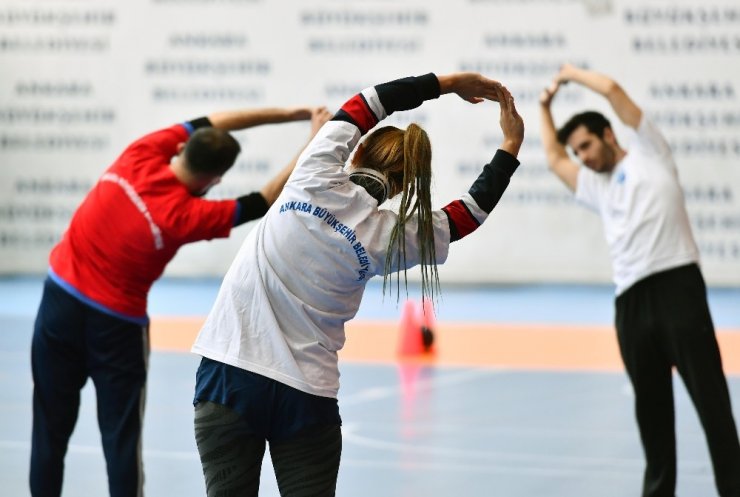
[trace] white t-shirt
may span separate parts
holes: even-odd
[[[397,216],[395,212],[378,208],[377,201],[361,187],[351,182],[344,168],[345,162],[361,136],[359,129],[351,123],[333,120],[324,125],[301,156],[297,166],[276,202],[248,235],[225,277],[214,305],[192,349],[194,353],[262,375],[314,395],[336,398],[339,386],[338,352],[345,342],[344,324],[355,316],[360,304],[365,285],[372,276],[384,273],[386,250]],[[447,216],[441,209],[433,212],[436,260],[440,264],[446,260],[450,241],[450,229]],[[416,223],[411,220],[406,226],[406,266],[412,267],[420,263]],[[373,90],[362,92],[381,119],[386,116]],[[480,212],[480,222],[487,216]]]
[[[644,116],[627,148],[627,154],[610,173],[597,173],[585,167],[580,167],[575,195],[577,200],[600,213],[612,261],[613,277],[618,295],[640,280],[653,274],[686,264],[699,261],[699,253],[693,237],[677,170],[668,144],[652,122]]]

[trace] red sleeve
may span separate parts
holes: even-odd
[[[174,210],[177,219],[171,225],[174,231],[174,235],[183,243],[188,243],[203,240],[228,237],[233,227],[237,211],[237,203],[236,199],[214,201],[191,197]]]

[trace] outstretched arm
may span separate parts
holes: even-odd
[[[454,93],[470,103],[479,103],[486,99],[491,100],[498,100],[497,88],[501,87],[500,83],[486,78],[476,73],[462,72],[440,76],[430,73],[422,76],[402,78],[368,88],[346,102],[332,120],[351,122],[360,130],[361,134],[365,134],[380,121],[395,112],[413,109],[421,105],[425,100],[436,99],[442,94]]]
[[[324,107],[317,107],[312,110],[311,119],[311,130],[308,141],[298,152],[289,163],[285,166],[257,192],[242,196],[237,199],[238,207],[238,212],[234,223],[234,227],[252,220],[262,217],[278,197],[294,168],[300,155],[316,134],[321,127],[331,118],[331,113]]]
[[[572,81],[580,84],[604,96],[608,101],[621,121],[629,127],[636,128],[639,126],[642,115],[642,111],[617,82],[605,75],[589,70],[577,67],[570,64],[564,64],[556,78],[556,82],[560,84]]]
[[[565,148],[557,139],[557,134],[553,119],[551,112],[551,103],[553,98],[557,92],[560,84],[554,81],[551,86],[543,90],[540,96],[540,116],[541,138],[545,152],[547,162],[551,171],[572,191],[576,189],[579,166],[571,160],[567,153]]]
[[[314,108],[311,115],[311,132],[307,142],[298,152],[288,164],[260,190],[261,195],[263,196],[268,205],[272,205],[278,197],[294,168],[300,155],[316,134],[321,127],[333,116],[325,107]]]
[[[316,107],[289,107],[287,108],[267,108],[247,109],[217,112],[209,114],[207,117],[213,127],[227,131],[235,131],[266,124],[273,124],[312,119],[312,114],[316,111]]]

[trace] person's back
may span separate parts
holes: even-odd
[[[111,497],[133,497],[143,492],[143,467],[141,457],[141,442],[149,351],[149,320],[146,310],[149,289],[181,246],[194,241],[228,236],[232,228],[262,216],[277,196],[295,163],[295,158],[260,190],[235,199],[212,201],[201,198],[232,166],[241,148],[229,131],[270,123],[314,119],[313,133],[329,116],[325,109],[304,108],[273,108],[224,111],[151,133],[131,144],[102,175],[76,211],[65,234],[51,252],[49,273],[35,322],[31,356],[34,385],[34,409],[30,477],[31,494],[35,496],[56,497],[61,493],[67,444],[75,426],[80,402],[80,390],[89,378],[95,384],[99,422]]]
[[[371,277],[384,274],[390,237],[399,215],[390,209],[378,209],[378,202],[361,187],[351,181],[342,156],[327,161],[325,150],[346,147],[341,141],[354,126],[343,121],[331,121],[322,128],[304,153],[306,160],[299,164],[274,205],[248,236],[224,279],[215,304],[192,351],[211,357],[220,346],[211,341],[213,335],[232,330],[232,355],[225,359],[231,364],[274,377],[296,388],[309,390],[316,395],[337,395],[339,374],[336,369],[337,353],[345,343],[344,325],[357,313],[366,284]],[[434,211],[436,262],[441,263],[447,258],[450,235],[445,212]],[[406,268],[420,263],[417,219],[412,217],[405,226]],[[260,348],[236,345],[241,331],[258,334],[263,343]],[[244,302],[249,302],[249,312],[237,312]],[[279,372],[272,368],[273,363],[281,365]]]
[[[422,292],[438,289],[436,265],[446,260],[449,244],[471,233],[485,221],[501,197],[519,164],[516,157],[523,139],[523,123],[507,90],[499,83],[470,72],[437,77],[433,74],[399,79],[371,87],[347,101],[310,143],[276,203],[248,236],[225,277],[213,307],[191,350],[203,357],[197,373],[194,400],[196,437],[209,496],[230,494],[257,495],[260,469],[267,441],[282,496],[334,495],[341,451],[341,434],[337,395],[339,387],[338,350],[345,344],[344,324],[356,314],[367,281],[374,275],[388,276],[420,264],[422,276]],[[500,102],[500,122],[504,137],[502,145],[465,195],[439,210],[431,209],[431,145],[425,131],[413,123],[405,130],[387,126],[373,130],[359,146],[359,140],[391,112],[412,109],[445,93],[453,93],[474,104],[490,99]],[[378,208],[387,198],[400,197],[397,212]],[[344,167],[356,146],[351,165]]]
[[[176,126],[148,135],[128,147],[102,176],[76,211],[68,229],[60,242],[51,252],[50,265],[56,282],[70,286],[81,297],[122,315],[145,320],[147,299],[150,288],[183,244],[197,240],[228,236],[233,225],[236,204],[233,200],[207,201],[193,196],[175,176],[169,166],[171,160],[177,153],[177,145],[187,140],[188,134],[183,125]]]

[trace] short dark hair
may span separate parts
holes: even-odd
[[[226,131],[211,127],[199,128],[193,132],[187,142],[184,150],[186,166],[189,171],[197,175],[205,174],[216,176],[222,175],[232,167],[241,149],[237,140]]]
[[[601,113],[594,111],[586,111],[575,115],[568,120],[557,132],[557,139],[560,144],[565,145],[568,139],[575,129],[582,125],[586,127],[589,132],[595,134],[603,140],[605,128],[611,128],[610,121]]]

